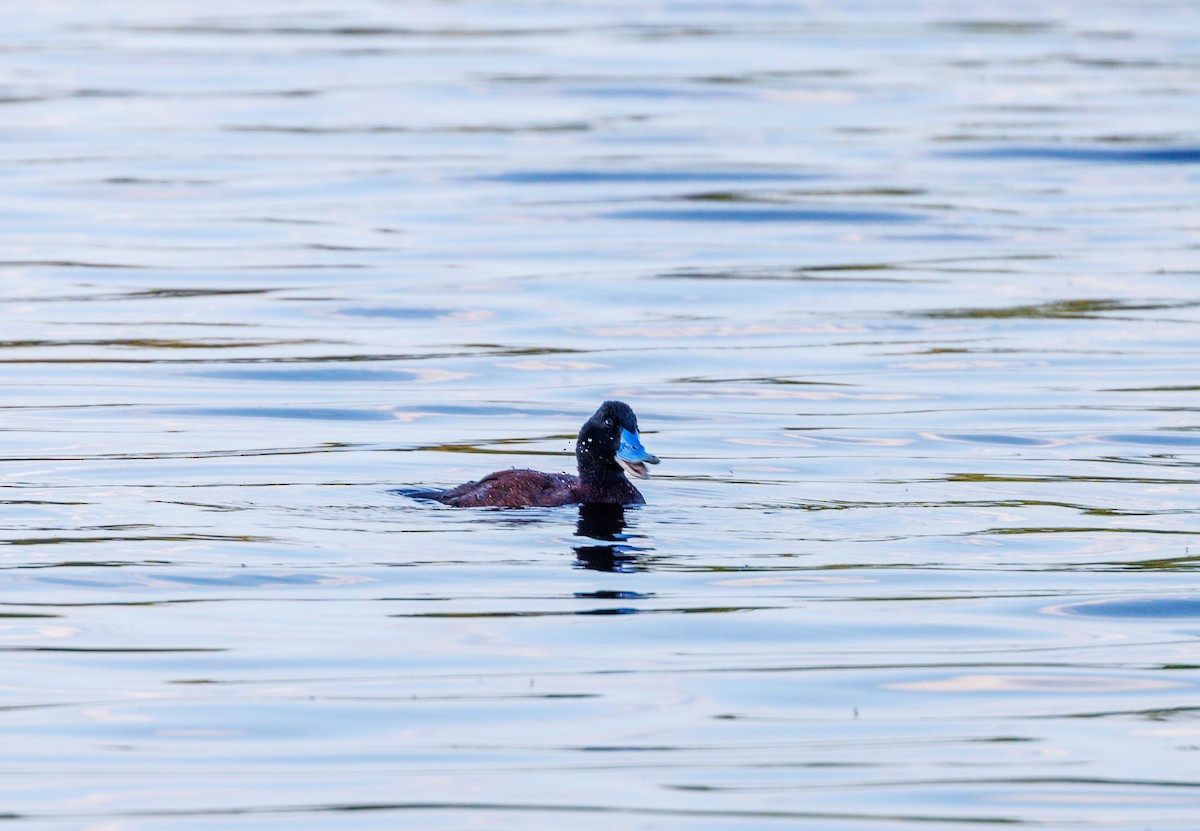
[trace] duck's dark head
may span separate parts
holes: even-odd
[[[619,401],[605,401],[581,428],[577,441],[576,454],[580,476],[585,480],[592,480],[623,476],[623,471],[642,479],[649,478],[645,464],[658,464],[659,459],[646,451],[640,441],[636,416],[629,406]]]

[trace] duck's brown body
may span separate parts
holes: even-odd
[[[578,476],[562,473],[547,473],[526,469],[510,469],[492,473],[477,481],[466,483],[440,493],[436,498],[439,502],[456,507],[549,507],[573,504],[645,504],[642,495],[624,476],[600,486],[583,482]]]

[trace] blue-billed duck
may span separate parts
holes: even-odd
[[[408,496],[433,500],[455,507],[547,507],[574,504],[606,504],[615,505],[644,504],[644,498],[625,476],[626,471],[639,479],[649,478],[645,464],[658,464],[659,459],[645,450],[640,440],[636,415],[628,405],[619,401],[605,401],[582,427],[578,435],[575,452],[579,474],[547,473],[525,469],[502,470],[447,490],[404,491]]]

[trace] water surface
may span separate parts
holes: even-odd
[[[0,37],[9,70],[0,88],[5,205],[0,211],[3,549],[1,618],[4,820],[27,829],[487,828],[670,829],[987,827],[1193,829],[1200,807],[1198,424],[1200,22],[1191,3],[774,3],[226,2],[92,4],[61,0],[17,16]],[[452,510],[399,497],[399,485],[448,486],[509,465],[568,471],[577,427],[606,397],[627,400],[638,412],[647,449],[663,458],[636,509]]]

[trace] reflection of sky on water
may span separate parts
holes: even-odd
[[[1197,18],[1190,3],[890,3],[778,4],[261,3],[87,4],[68,0],[11,15],[0,42],[16,68],[0,86],[6,203],[0,209],[3,567],[7,805],[15,824],[237,828],[330,827],[723,828],[997,824],[1192,828],[1195,819],[1196,537],[1196,290]],[[662,457],[639,508],[460,511],[405,499],[395,488],[449,486],[507,466],[569,471],[578,424],[607,397],[633,403],[649,448]]]

